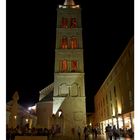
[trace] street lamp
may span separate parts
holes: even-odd
[[[25,119],[26,123],[28,123],[28,119]]]
[[[58,113],[59,118],[62,114],[62,112],[61,108],[58,112]]]

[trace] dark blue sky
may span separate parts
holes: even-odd
[[[62,4],[64,0],[36,1],[38,0],[30,1],[25,0],[23,1],[16,0],[14,1],[7,0],[6,13],[6,87],[6,101],[11,101],[13,93],[17,90],[20,96],[19,103],[25,106],[32,105],[38,101],[39,91],[48,85],[53,82],[54,70],[54,52],[55,48],[56,18],[56,8],[58,4]],[[83,42],[84,49],[85,83],[87,106],[87,112],[94,110],[93,102],[93,98],[95,94],[109,73],[111,69],[119,57],[126,46],[128,42],[134,33],[134,0],[106,0],[95,1],[79,0],[75,0],[75,2],[81,5],[82,11]]]

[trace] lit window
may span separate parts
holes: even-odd
[[[72,60],[71,65],[72,70],[70,71],[75,72],[77,71],[77,61],[76,60]]]
[[[77,23],[76,18],[71,18],[70,23],[70,28],[76,28],[77,27]]]
[[[60,71],[62,72],[66,72],[67,70],[67,61],[66,60],[62,60],[61,62],[60,60]]]
[[[63,28],[67,28],[68,26],[68,19],[66,18],[62,18],[61,27]]]
[[[63,37],[61,43],[61,48],[65,49],[65,47],[66,49],[68,45],[68,41],[67,37]]]
[[[77,47],[77,39],[74,37],[72,37],[70,41],[70,45],[72,49],[76,49]]]

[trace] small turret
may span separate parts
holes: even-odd
[[[75,3],[73,0],[65,0],[64,5],[68,6],[72,6],[76,4]]]

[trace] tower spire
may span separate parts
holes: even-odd
[[[64,5],[69,5],[70,6],[75,5],[75,2],[72,0],[65,0]]]

